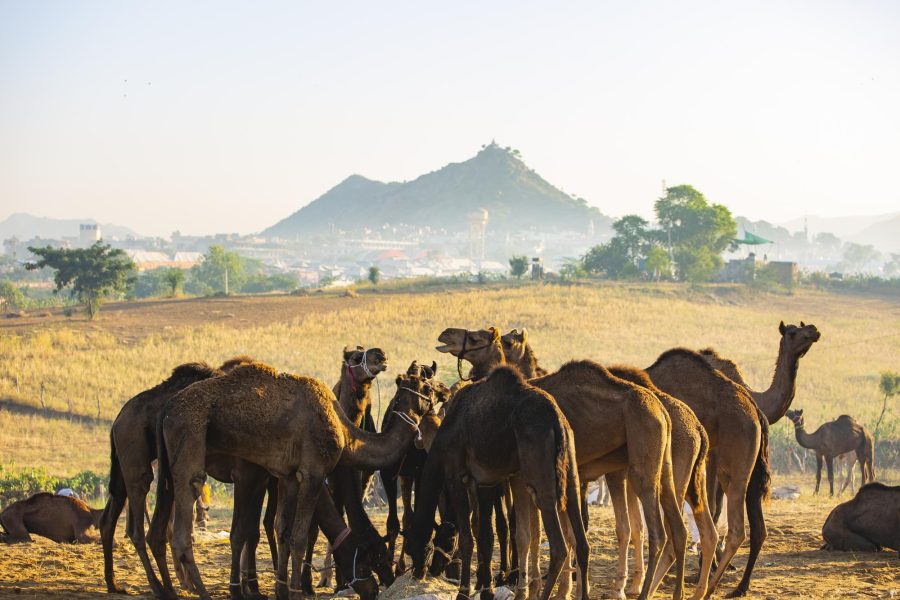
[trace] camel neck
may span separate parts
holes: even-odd
[[[372,383],[372,379],[357,380],[351,366],[344,364],[336,393],[339,404],[347,417],[356,427],[360,427],[369,404],[369,393]]]
[[[484,378],[495,368],[506,364],[505,358],[503,353],[502,348],[499,344],[493,344],[486,350],[484,359],[473,363],[469,376],[472,381],[477,381]]]
[[[816,449],[818,445],[814,434],[808,434],[805,430],[805,426],[802,424],[795,424],[795,437],[798,444],[802,447],[812,449]]]
[[[341,464],[358,469],[375,470],[383,468],[398,461],[408,449],[418,431],[419,416],[408,411],[395,411],[395,418],[391,418],[387,430],[381,433],[372,433],[361,429],[349,423],[345,424],[347,443],[341,458]]]
[[[762,392],[751,391],[754,401],[766,416],[770,424],[774,424],[782,418],[790,407],[795,395],[796,387],[796,379],[800,357],[788,355],[784,348],[784,340],[782,339],[772,381],[768,389]]]

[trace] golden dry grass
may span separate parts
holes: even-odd
[[[214,364],[235,354],[249,354],[286,371],[318,377],[332,384],[339,374],[341,348],[347,344],[383,347],[390,357],[391,369],[381,377],[382,407],[393,392],[392,378],[413,359],[438,361],[442,378],[455,379],[455,361],[433,350],[438,333],[447,326],[479,327],[528,327],[534,348],[544,365],[552,368],[573,357],[648,366],[663,350],[679,345],[695,348],[712,346],[739,363],[752,386],[767,386],[777,351],[779,320],[815,322],[824,336],[801,362],[795,406],[803,407],[812,426],[846,411],[868,425],[875,420],[881,401],[876,387],[879,371],[900,368],[900,302],[806,291],[791,296],[747,295],[738,288],[712,287],[700,292],[679,286],[526,286],[514,288],[368,296],[351,299],[286,297],[227,299],[234,318],[210,322],[208,316],[222,311],[219,301],[126,305],[129,327],[125,331],[113,310],[94,323],[54,320],[0,335],[0,398],[38,409],[41,386],[43,382],[45,404],[56,411],[94,417],[110,422],[128,398],[165,378],[173,366],[185,361],[206,360]],[[107,470],[106,426],[43,419],[40,413],[11,413],[0,408],[0,462],[20,467],[43,466],[53,474],[64,475],[86,469]],[[260,325],[253,325],[253,314],[259,314]]]

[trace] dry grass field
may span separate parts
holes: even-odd
[[[667,348],[712,346],[738,362],[753,387],[767,387],[777,353],[779,321],[815,323],[823,336],[801,363],[794,406],[803,408],[810,427],[847,412],[871,427],[882,405],[877,385],[880,370],[900,371],[900,303],[897,299],[836,295],[803,290],[793,295],[752,294],[741,288],[631,285],[530,286],[445,289],[437,292],[363,294],[352,299],[327,294],[304,297],[270,296],[142,302],[106,306],[94,322],[57,314],[0,320],[0,464],[8,473],[37,466],[58,477],[85,470],[108,471],[108,426],[125,400],[164,379],[175,364],[202,359],[215,364],[235,354],[249,354],[286,371],[319,377],[332,384],[338,376],[343,345],[381,346],[389,355],[391,369],[379,378],[382,408],[393,394],[393,377],[415,359],[439,362],[439,375],[448,381],[456,380],[456,363],[433,350],[438,333],[447,326],[529,328],[532,343],[544,367],[555,367],[573,357],[647,366]],[[837,500],[810,496],[813,473],[801,476],[805,495],[798,502],[774,501],[767,511],[771,534],[754,577],[751,597],[895,597],[900,594],[900,565],[895,554],[859,555],[818,551],[822,521]],[[103,590],[99,546],[59,546],[44,542],[0,549],[0,597],[95,597]],[[613,567],[613,535],[610,510],[595,511],[596,525],[591,532],[596,560],[591,569],[598,590],[608,589]],[[226,542],[205,542],[200,553],[203,571],[218,596],[226,594]],[[124,538],[117,551],[120,571],[131,590],[147,589],[132,547]],[[900,412],[895,403],[885,429],[894,438],[900,438]],[[897,471],[877,466],[880,481],[899,484]],[[783,422],[773,427],[773,435],[792,439],[792,430]],[[227,513],[219,510],[217,527],[226,527]],[[739,575],[730,574],[725,588],[733,587]],[[777,474],[774,485],[783,485],[787,477]],[[263,581],[272,589],[271,575]]]

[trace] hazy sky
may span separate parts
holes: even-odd
[[[690,183],[737,214],[779,222],[807,213],[829,216],[900,211],[900,3],[895,1],[723,2],[318,2],[117,2],[0,0],[0,220],[16,211],[56,217],[89,217],[130,226],[144,234],[254,232],[276,222],[355,172],[380,180],[405,180],[467,158],[492,139],[520,150],[526,162],[552,183],[615,216],[635,212],[649,216],[662,184]]]

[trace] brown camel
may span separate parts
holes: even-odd
[[[744,522],[744,507],[745,501],[750,529],[750,553],[744,574],[738,586],[728,597],[743,596],[749,588],[750,577],[766,535],[762,505],[769,495],[771,478],[768,463],[768,423],[744,387],[736,383],[708,364],[699,353],[677,347],[664,353],[646,371],[653,383],[660,389],[684,402],[691,408],[707,432],[711,449],[707,480],[707,498],[713,502],[715,487],[718,481],[727,496],[728,531],[724,551],[709,587],[709,595],[713,592],[745,537]]]
[[[854,498],[835,507],[829,515],[823,527],[822,533],[825,543],[821,549],[851,551],[878,551],[884,548],[900,551],[900,486],[887,486],[878,482],[865,485],[861,488]]]
[[[647,389],[659,399],[670,416],[672,424],[671,451],[676,498],[680,507],[687,496],[700,532],[703,560],[700,577],[693,598],[698,599],[705,597],[707,582],[718,537],[709,509],[705,478],[706,463],[709,441],[705,431],[691,409],[680,401],[656,388],[645,372],[632,367],[614,366],[608,368],[613,375]],[[642,535],[643,524],[634,489],[625,485],[625,471],[606,474],[612,498],[616,519],[619,548],[619,560],[615,592],[618,598],[625,598],[626,592],[628,542],[630,538],[635,551],[629,594],[637,594],[642,586],[644,573]],[[527,329],[520,332],[514,329],[500,338],[507,363],[517,366],[523,374],[546,371],[538,366],[536,357],[528,340]],[[651,592],[656,590],[663,576],[674,561],[675,555],[672,540],[668,539],[654,577]],[[582,481],[582,498],[586,493],[586,481]]]
[[[855,452],[860,466],[863,485],[874,480],[874,439],[871,433],[850,416],[842,415],[835,420],[822,425],[812,434],[806,433],[804,425],[803,409],[787,411],[787,417],[794,423],[796,440],[801,447],[812,449],[816,454],[817,468],[815,493],[819,493],[823,459],[826,463],[831,496],[834,495],[833,461],[835,457],[848,452]]]
[[[168,597],[175,597],[165,560],[163,531],[174,507],[172,547],[201,598],[209,599],[192,553],[190,508],[207,476],[206,467],[209,457],[226,456],[253,462],[278,479],[276,596],[281,600],[302,597],[300,568],[315,508],[326,476],[340,463],[358,469],[377,469],[399,458],[415,434],[420,417],[432,408],[433,392],[426,380],[405,375],[398,376],[396,413],[404,415],[384,434],[372,434],[355,428],[340,409],[332,390],[316,379],[281,373],[259,362],[235,368],[231,373],[200,382],[180,392],[169,402],[160,418],[158,437],[160,472],[157,491],[158,500],[148,537]],[[288,585],[288,558],[294,563]]]
[[[12,503],[0,513],[0,524],[7,534],[0,536],[0,541],[7,543],[32,542],[31,534],[46,537],[57,543],[84,543],[96,541],[96,537],[87,534],[92,527],[97,527],[103,510],[92,509],[80,499],[68,496],[60,496],[45,492],[41,492],[23,500]]]
[[[412,557],[414,576],[422,578],[426,567],[426,548],[434,529],[434,516],[441,490],[446,486],[457,516],[461,561],[460,595],[469,597],[473,542],[471,526],[470,490],[477,485],[496,485],[509,480],[513,489],[517,516],[517,541],[521,558],[522,581],[528,581],[526,557],[531,546],[539,540],[536,520],[532,521],[532,512],[540,511],[550,546],[550,564],[541,599],[547,600],[558,579],[568,552],[563,526],[575,541],[582,600],[588,597],[589,585],[587,574],[589,550],[580,514],[579,486],[572,432],[565,417],[550,395],[528,384],[515,369],[500,366],[482,380],[465,387],[456,394],[434,439],[424,468],[421,497],[417,499],[413,526],[407,538],[407,546]],[[539,571],[531,581],[533,589],[540,583]],[[524,589],[520,588],[515,596],[522,598]]]
[[[683,565],[686,531],[674,487],[670,446],[671,420],[658,398],[646,389],[614,376],[604,367],[590,360],[566,363],[559,371],[528,381],[533,385],[547,392],[554,398],[573,429],[579,478],[586,481],[597,479],[604,474],[627,469],[629,482],[634,488],[643,505],[647,522],[649,544],[648,571],[655,573],[669,527],[675,548],[677,567],[674,597],[680,599],[683,594]],[[478,331],[450,328],[441,333],[439,351],[448,352],[473,364],[470,376],[473,380],[481,378],[506,362],[499,333],[495,328]],[[649,598],[651,582],[647,577],[641,590],[640,598]],[[519,569],[523,567],[523,558],[519,556]],[[667,518],[664,525],[660,507]]]
[[[801,322],[799,327],[795,325],[785,325],[783,321],[778,325],[781,338],[773,379],[768,389],[764,391],[753,391],[746,382],[740,370],[734,362],[720,356],[711,348],[701,349],[700,354],[714,367],[718,369],[729,378],[747,388],[753,400],[765,415],[770,425],[779,421],[790,407],[795,395],[797,373],[800,360],[821,336],[815,325]]]

